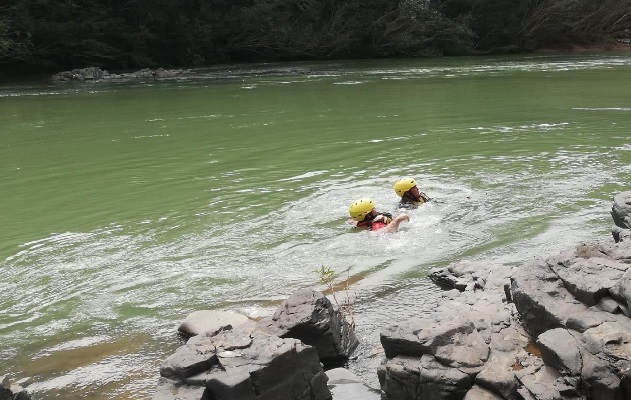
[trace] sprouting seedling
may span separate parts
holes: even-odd
[[[349,294],[349,279],[346,280],[345,285],[345,289],[346,295],[342,303],[339,302],[336,295],[336,288],[334,284],[335,276],[335,271],[329,267],[324,265],[313,271],[319,275],[320,283],[327,286],[330,293],[342,316],[349,323],[351,331],[355,329],[355,325],[353,313],[353,302]]]

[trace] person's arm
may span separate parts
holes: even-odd
[[[388,233],[397,232],[399,227],[400,223],[404,221],[409,221],[409,218],[407,214],[403,213],[398,216],[392,220],[392,222],[385,227],[379,230],[379,232]]]

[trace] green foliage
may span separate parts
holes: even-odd
[[[333,270],[329,267],[323,265],[320,268],[313,271],[314,272],[319,276],[320,283],[328,286],[332,284],[334,280],[335,276],[335,271]]]
[[[601,42],[615,36],[628,36],[631,28],[631,0],[283,0],[5,0],[0,8],[0,63],[17,67],[23,65],[53,70],[67,69],[92,65],[109,68],[131,68],[161,66],[198,66],[230,61],[262,61],[282,59],[309,59],[440,55],[445,54],[469,54],[479,52]]]
[[[345,295],[341,302],[338,300],[336,292],[337,292],[335,281],[335,271],[326,266],[322,266],[314,271],[319,277],[320,283],[327,286],[341,315],[348,323],[351,330],[355,330],[354,311],[354,301],[350,296],[348,283],[350,279],[346,279],[344,287]]]
[[[574,44],[589,44],[597,42],[602,42],[609,38],[620,36],[631,37],[631,0],[526,0],[524,4],[523,16],[520,26],[520,38],[523,46],[529,48],[568,46]]]

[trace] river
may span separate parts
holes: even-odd
[[[53,83],[44,78],[0,83],[0,374],[31,378],[30,391],[40,399],[148,399],[155,388],[160,363],[181,343],[175,328],[188,313],[201,309],[233,310],[254,316],[266,314],[299,287],[320,287],[314,270],[324,265],[335,270],[339,281],[350,278],[360,348],[348,367],[375,386],[380,326],[428,311],[440,298],[440,291],[426,278],[429,268],[464,261],[516,264],[588,241],[609,240],[611,197],[631,186],[631,52],[592,54],[410,59],[226,66],[196,71],[193,77],[161,81]],[[397,234],[385,235],[354,231],[348,223],[348,206],[361,197],[372,197],[380,210],[397,212],[393,182],[405,176],[417,178],[421,189],[436,201],[410,212],[410,219]]]

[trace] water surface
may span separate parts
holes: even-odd
[[[516,264],[588,241],[609,240],[611,196],[629,188],[631,157],[631,56],[623,52],[591,55],[466,58],[252,65],[199,70],[195,77],[163,81],[55,83],[39,80],[0,84],[0,339],[1,374],[32,377],[31,391],[40,399],[150,399],[161,362],[181,343],[175,330],[185,314],[200,309],[228,309],[254,315],[263,315],[298,288],[319,285],[314,269],[324,265],[336,270],[340,280],[352,278],[358,334],[363,343],[350,367],[376,386],[379,327],[426,311],[440,299],[440,291],[427,278],[428,269],[462,260]],[[379,209],[397,212],[393,182],[404,176],[417,177],[422,190],[437,201],[410,212],[410,222],[393,236],[353,231],[346,221],[349,204],[362,197],[373,197]]]

